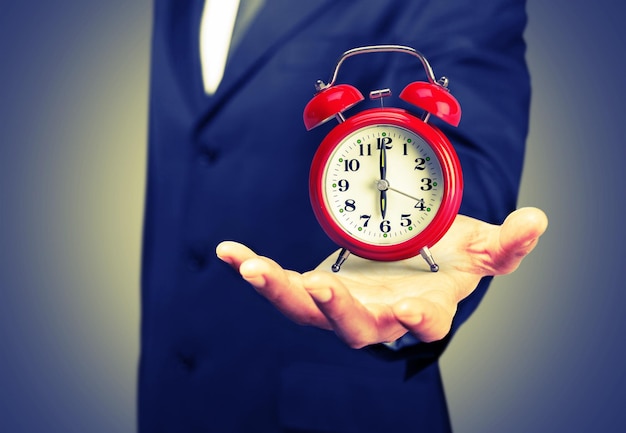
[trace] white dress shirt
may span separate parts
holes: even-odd
[[[202,67],[202,74],[205,93],[211,95],[215,93],[223,77],[229,54],[239,41],[263,5],[264,0],[205,0],[200,27],[200,59]]]

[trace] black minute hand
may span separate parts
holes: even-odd
[[[386,145],[383,140],[380,144],[380,175],[381,179],[377,184],[380,191],[380,205],[382,218],[385,219],[386,214],[387,200],[386,194],[387,192],[386,169]]]

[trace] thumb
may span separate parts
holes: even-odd
[[[497,254],[494,258],[494,275],[511,273],[519,266],[524,257],[530,253],[536,245],[540,236],[544,233],[548,225],[548,220],[546,214],[540,209],[528,207],[519,209],[510,214],[503,223],[499,231]]]

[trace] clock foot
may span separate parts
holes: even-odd
[[[436,263],[428,247],[424,246],[420,251],[420,253],[423,259],[427,262],[430,267],[431,272],[436,272],[439,270],[439,266]]]
[[[331,267],[332,271],[335,272],[339,272],[340,269],[343,264],[351,253],[346,248],[342,248],[337,259],[333,265]]]

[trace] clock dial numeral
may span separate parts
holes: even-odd
[[[384,144],[385,148],[386,149],[392,149],[393,145],[391,143],[393,138],[386,136],[382,137],[378,137],[377,140],[377,150],[381,149]]]
[[[344,205],[344,210],[348,212],[354,212],[356,209],[356,205],[355,200],[351,199],[347,199],[349,200],[345,200]]]
[[[423,185],[419,188],[423,191],[428,191],[432,190],[435,185],[432,179],[430,178],[423,178],[422,177],[421,182]]]
[[[390,221],[386,220],[383,220],[380,224],[380,231],[385,234],[390,232],[391,230],[391,228]]]
[[[414,170],[425,170],[426,159],[424,158],[416,158],[415,161],[416,164]]]
[[[360,161],[357,159],[347,159],[343,162],[345,166],[344,171],[349,172],[355,172],[359,170],[360,166]]]
[[[348,190],[349,188],[349,182],[345,179],[340,179],[337,183],[339,191],[344,192]]]

